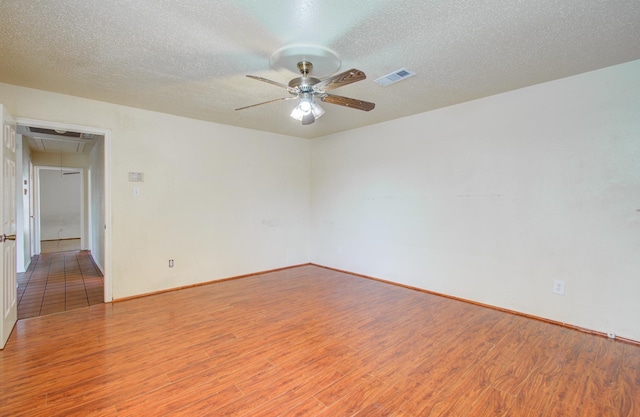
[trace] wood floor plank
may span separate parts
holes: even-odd
[[[334,403],[325,410],[318,414],[318,416],[326,417],[331,416],[350,416],[355,415],[359,412],[368,408],[377,403],[377,398],[385,392],[389,387],[384,384],[380,379],[373,378],[364,384],[359,386],[357,390],[352,390],[351,392]]]
[[[245,395],[235,385],[236,381],[241,381],[273,366],[267,362],[257,361],[254,363],[245,365],[241,367],[229,366],[225,369],[218,368],[206,370],[160,388],[118,403],[117,408],[119,416],[164,415],[172,413],[184,408],[187,404],[200,400],[205,394],[207,400],[211,402],[210,396],[218,396],[223,395],[223,400],[214,400],[221,406]]]
[[[532,372],[524,385],[522,385],[509,410],[511,415],[527,417],[541,417],[546,415],[549,399],[553,397],[557,389],[557,385],[559,382],[559,371],[553,372],[547,372],[539,368]]]
[[[302,369],[297,368],[292,371],[285,371],[275,376],[269,380],[269,385],[265,384],[255,388],[241,397],[221,407],[207,409],[214,410],[218,415],[231,416],[237,416],[250,415],[262,405],[282,396],[287,392],[294,389],[300,385],[305,383],[311,375],[315,375],[319,372],[320,366],[312,370]],[[199,415],[197,410],[201,410],[201,400],[188,405],[177,414],[186,416]],[[208,397],[203,401],[208,402]]]
[[[555,417],[575,415],[585,415],[580,413],[584,403],[587,398],[586,393],[586,389],[588,382],[589,376],[584,374],[580,374],[576,372],[562,373],[558,379],[557,384],[552,396],[549,400],[546,410],[548,416]]]
[[[515,398],[506,392],[488,386],[478,397],[471,407],[467,411],[467,415],[480,416],[508,416],[513,414],[510,411]]]
[[[620,396],[616,394],[622,391],[621,378],[621,371],[623,364],[623,345],[612,340],[602,338],[599,342],[599,347],[594,366],[589,373],[589,381],[587,386],[586,395],[594,401],[611,408],[616,409],[620,408]]]
[[[229,415],[242,416],[450,416],[483,417],[488,415],[529,416],[640,416],[640,347],[465,303],[310,265],[110,304],[104,304],[19,321],[4,350],[0,351],[0,415],[51,416]]]
[[[393,415],[398,413],[406,403],[412,401],[412,394],[420,388],[420,383],[410,378],[404,378],[395,382],[376,399],[376,403],[372,404],[369,411],[371,415]],[[361,410],[358,414],[366,415],[365,410]]]
[[[359,369],[355,368],[351,373],[345,375],[337,381],[315,395],[315,396],[326,408],[332,405],[340,399],[354,390],[358,389],[372,379],[372,376],[366,373],[362,373]]]
[[[309,397],[297,404],[294,407],[274,415],[280,417],[294,417],[315,416],[327,408],[324,405],[314,397]]]
[[[224,406],[247,397],[235,386],[233,385],[204,398],[185,398],[179,409],[170,411],[169,415],[174,416],[184,416],[188,417],[195,416],[202,416],[211,415]],[[147,413],[147,410],[139,410],[140,414],[139,415]],[[226,413],[222,413],[218,415],[233,415]]]
[[[296,386],[282,395],[272,400],[260,405],[251,411],[251,417],[273,417],[288,411],[293,412],[302,408],[308,408],[308,404],[303,407],[300,406],[307,400],[313,398],[314,394],[320,391],[342,377],[341,373],[330,368],[326,368],[314,374],[313,377],[299,379],[302,383]],[[319,412],[325,409],[316,400],[311,407]]]

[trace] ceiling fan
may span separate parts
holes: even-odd
[[[297,67],[302,76],[292,79],[287,85],[261,77],[249,75],[247,77],[284,88],[290,93],[292,97],[284,97],[235,109],[242,110],[270,103],[289,100],[298,100],[298,104],[289,115],[295,119],[301,121],[304,126],[314,123],[316,119],[323,115],[326,111],[317,103],[317,99],[323,102],[366,111],[374,109],[375,103],[355,99],[327,93],[329,91],[346,85],[366,79],[365,73],[356,69],[351,69],[338,74],[321,79],[310,76],[314,65],[309,61],[303,60],[297,63]]]

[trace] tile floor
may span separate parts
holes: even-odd
[[[94,264],[88,251],[73,250],[64,252],[44,253],[34,256],[29,267],[26,272],[17,274],[18,286],[18,319],[22,319],[32,317],[56,313],[103,303],[103,276]]]

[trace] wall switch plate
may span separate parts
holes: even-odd
[[[129,182],[144,182],[144,173],[140,172],[129,172],[128,174]]]
[[[565,282],[562,280],[554,280],[553,283],[553,293],[561,295],[565,295]]]

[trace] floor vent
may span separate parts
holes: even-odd
[[[376,83],[383,86],[387,86],[416,75],[415,73],[404,68],[401,68],[391,73],[379,78],[375,80]]]

